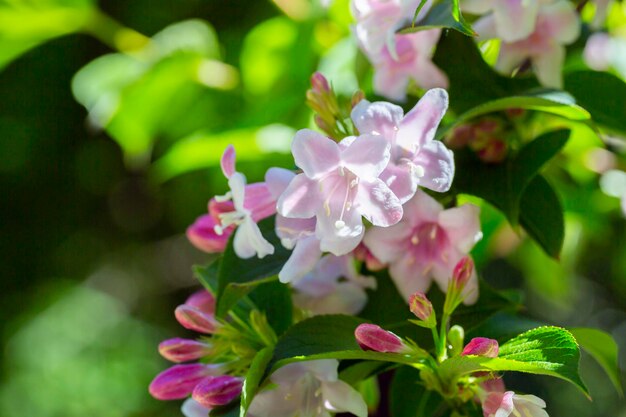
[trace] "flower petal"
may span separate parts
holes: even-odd
[[[489,12],[493,8],[494,2],[497,2],[499,0],[461,0],[461,9],[465,12],[472,14],[481,15]]]
[[[311,372],[318,380],[323,381],[333,382],[338,380],[338,371],[337,369],[339,364],[338,360],[334,359],[323,359],[319,360],[316,360],[304,362],[303,363],[304,368],[309,372]]]
[[[206,417],[210,410],[210,408],[205,407],[196,401],[189,397],[183,404],[181,410],[182,414],[186,417]]]
[[[391,63],[381,65],[381,64],[374,63],[375,72],[373,82],[373,88],[375,93],[379,95],[398,102],[406,102],[406,93],[409,83],[410,76],[399,70]]]
[[[232,196],[232,201],[234,205],[236,211],[240,212],[244,212],[245,208],[244,206],[245,200],[245,188],[247,181],[246,177],[241,173],[235,172],[228,178],[228,183],[231,190]]]
[[[295,284],[308,273],[312,271],[321,257],[322,253],[320,249],[320,241],[314,236],[309,236],[297,242],[291,255],[279,273],[279,278],[280,282],[285,283],[291,282]]]
[[[423,176],[416,178],[420,186],[439,192],[445,192],[450,189],[455,173],[455,168],[453,152],[446,147],[443,142],[435,140],[426,144],[420,151],[413,160],[414,165],[422,168]],[[417,175],[415,168],[412,174]]]
[[[265,177],[265,182],[267,186],[269,191],[274,199],[277,200],[280,196],[287,188],[290,183],[296,175],[293,171],[282,168],[272,167],[266,172]]]
[[[364,308],[368,298],[366,293],[362,287],[350,282],[343,282],[336,285],[334,291],[322,296],[315,296],[298,290],[293,296],[295,304],[300,308],[310,311],[315,315],[326,314],[344,314],[353,315],[357,314]]]
[[[340,159],[340,154],[338,145],[332,140],[310,129],[302,129],[296,133],[295,137],[292,144],[292,153],[297,166],[302,169],[307,177],[312,178],[316,178],[338,167]]]
[[[369,228],[364,238],[364,243],[374,256],[384,263],[388,263],[393,262],[400,258],[403,254],[406,246],[405,242],[413,232],[411,227],[407,227],[406,221],[403,221],[395,225],[387,228],[377,227]]]
[[[562,88],[562,70],[565,57],[565,48],[559,45],[553,45],[549,50],[544,53],[532,57],[531,61],[537,77],[543,86],[556,88]]]
[[[546,31],[545,36],[553,37],[557,41],[562,44],[569,44],[575,41],[580,36],[580,23],[578,14],[574,5],[566,1],[559,1],[554,3],[545,5],[542,9],[540,18]]]
[[[493,3],[495,24],[497,32],[502,40],[506,42],[512,42],[527,38],[535,29],[539,7],[539,0],[498,0]]]
[[[322,382],[322,394],[326,404],[326,408],[334,412],[349,412],[359,417],[367,417],[368,413],[366,404],[361,395],[353,387],[342,381],[338,380],[333,382]]]
[[[354,209],[356,210],[375,226],[386,227],[396,224],[402,219],[403,213],[402,204],[398,198],[381,179],[376,178],[372,182],[362,181],[358,184],[358,190],[355,199]]]
[[[230,178],[235,172],[235,159],[236,157],[235,150],[232,144],[227,146],[221,158],[220,163],[221,168],[226,178]]]
[[[283,216],[287,217],[303,219],[311,218],[315,215],[322,203],[322,198],[320,195],[319,188],[316,181],[310,179],[304,174],[299,174],[290,182],[288,187],[282,194],[278,200],[277,205],[278,213]]]
[[[477,40],[480,41],[497,38],[498,36],[495,23],[495,19],[493,15],[489,14],[480,18],[471,25],[478,36]]]
[[[448,95],[446,91],[442,89],[437,88],[427,91],[425,94],[414,107],[404,118],[400,124],[396,137],[396,144],[412,154],[418,151],[423,146],[432,141],[436,132],[438,126],[448,107]]]
[[[324,213],[317,216],[316,231],[316,235],[320,241],[320,249],[325,252],[330,252],[337,256],[345,255],[355,249],[361,241],[363,237],[365,229],[362,223],[361,216],[357,210],[350,210],[345,213],[341,227],[340,228],[335,218],[328,216]]]
[[[414,195],[418,187],[419,179],[416,175],[413,174],[411,168],[412,164],[408,161],[402,161],[396,164],[390,162],[381,174],[380,178],[391,190],[398,198],[402,204],[411,199]]]
[[[434,223],[438,222],[440,213],[443,211],[443,206],[434,199],[424,192],[418,189],[414,197],[404,205],[404,218],[410,226],[409,230],[425,222],[430,222]]]
[[[415,260],[410,255],[406,255],[389,266],[389,271],[390,275],[402,297],[408,303],[409,298],[413,293],[418,292],[426,293],[431,284],[431,279],[428,275],[428,266],[416,264]]]
[[[439,225],[444,228],[449,239],[456,248],[461,252],[467,254],[482,237],[482,233],[480,227],[480,208],[472,204],[464,204],[464,205],[446,210],[440,213],[439,218]]]
[[[496,70],[508,75],[511,74],[514,69],[520,66],[529,55],[525,47],[517,44],[502,44],[500,50],[497,61],[495,65]]]
[[[359,136],[346,149],[341,152],[341,158],[343,166],[362,179],[369,181],[376,179],[388,164],[390,157],[390,145],[387,139],[379,135],[365,134]]]
[[[371,103],[366,100],[361,100],[353,109],[351,113],[351,118],[357,128],[361,134],[375,134],[382,135],[387,138],[395,136],[395,130],[402,119],[404,113],[401,107],[391,103],[385,102],[377,102]]]
[[[239,225],[235,233],[233,244],[234,250],[238,257],[245,259],[253,257],[256,254],[258,258],[262,258],[266,256],[274,253],[274,248],[262,235],[258,226],[250,217],[246,217],[241,225]]]

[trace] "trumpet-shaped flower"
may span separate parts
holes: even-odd
[[[546,404],[542,399],[533,395],[519,395],[510,390],[506,392],[490,392],[483,401],[482,405],[484,417],[507,417],[511,416],[520,417],[549,417],[545,410]]]
[[[348,255],[338,257],[329,254],[319,260],[312,271],[299,280],[293,283],[293,287],[296,291],[293,296],[295,305],[314,314],[356,314],[363,309],[367,301],[366,288],[376,288],[376,281],[372,278],[359,275],[355,267],[353,257]]]
[[[510,73],[522,64],[525,60],[529,59],[540,82],[547,87],[561,88],[562,82],[561,72],[565,57],[565,45],[572,43],[577,39],[580,33],[580,24],[578,15],[573,4],[566,0],[559,0],[554,3],[544,4],[539,7],[536,25],[533,32],[526,38],[513,42],[502,42],[496,66],[499,71],[506,73]],[[494,17],[489,15],[482,18],[475,23],[474,28],[482,39],[499,38]]]
[[[363,99],[353,110],[351,116],[355,125],[362,134],[371,134],[384,137],[390,146],[390,160],[380,177],[391,189],[403,204],[414,195],[419,185],[440,192],[446,192],[450,187],[454,174],[454,161],[452,152],[440,141],[434,140],[436,130],[448,106],[448,95],[444,89],[433,89],[428,91],[409,113],[405,115],[401,107],[387,102],[369,102]]]
[[[285,217],[299,219],[309,219],[316,216],[315,236],[320,240],[320,249],[338,256],[349,253],[360,243],[365,230],[362,221],[362,216],[376,226],[386,227],[397,223],[402,217],[403,210],[400,201],[384,182],[379,177],[389,161],[390,156],[389,145],[385,139],[377,135],[366,135],[346,137],[339,144],[316,132],[306,129],[297,132],[292,145],[292,153],[297,164],[304,172],[295,176],[279,199],[277,205],[279,214]]]
[[[217,202],[232,201],[234,210],[219,214],[220,226],[215,226],[215,230],[218,235],[231,226],[237,226],[233,244],[235,252],[240,258],[249,258],[256,255],[261,258],[274,253],[274,248],[262,235],[256,222],[275,213],[275,202],[266,184],[258,183],[246,185],[247,179],[242,173],[235,171],[235,152],[233,147],[229,144],[222,157],[221,164],[222,170],[228,181],[230,191],[224,196],[215,197]]]
[[[390,264],[389,272],[400,292],[407,301],[414,292],[426,292],[430,286],[433,277],[442,291],[446,291],[456,265],[472,248],[482,236],[479,219],[479,208],[471,204],[445,210],[439,203],[422,191],[418,191],[404,206],[405,214],[401,222],[389,228],[371,228],[363,240],[377,258]],[[474,303],[478,295],[476,273],[473,271],[471,278],[463,290],[464,303]]]
[[[332,359],[289,364],[276,371],[270,378],[277,386],[272,389],[261,392],[254,397],[248,413],[248,417],[294,417],[298,416],[317,417],[329,417],[331,413],[348,412],[360,417],[367,417],[367,406],[360,394],[348,384],[338,379],[337,369],[339,361]]]

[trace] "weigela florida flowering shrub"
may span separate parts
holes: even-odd
[[[522,372],[558,377],[588,393],[578,374],[579,346],[571,332],[554,326],[538,327],[503,341],[475,332],[488,317],[517,303],[481,282],[470,252],[482,238],[479,207],[458,197],[464,193],[482,198],[501,210],[513,226],[519,225],[551,255],[557,257],[562,241],[562,212],[550,184],[537,172],[563,147],[569,136],[568,130],[524,130],[536,111],[583,120],[589,113],[554,93],[519,93],[527,81],[509,81],[485,67],[467,69],[487,72],[503,90],[494,101],[476,107],[467,99],[463,114],[446,114],[451,100],[460,100],[474,88],[471,77],[451,80],[437,65],[455,57],[437,57],[436,44],[454,41],[477,54],[467,35],[476,35],[477,41],[498,39],[495,69],[505,75],[533,71],[541,86],[561,88],[566,48],[580,36],[580,21],[575,4],[566,0],[474,0],[450,1],[352,0],[354,38],[374,69],[373,91],[380,96],[403,103],[415,92],[422,98],[407,107],[385,101],[368,101],[360,90],[349,99],[337,96],[326,77],[315,72],[306,98],[317,129],[300,129],[292,140],[293,169],[269,168],[263,182],[250,184],[236,166],[236,149],[229,145],[222,154],[221,167],[230,191],[210,199],[207,212],[186,230],[188,238],[198,249],[221,256],[208,266],[195,268],[204,288],[174,310],[180,325],[202,335],[196,339],[169,338],[158,346],[162,356],[177,364],[155,377],[149,392],[159,400],[185,399],[182,410],[186,416],[235,415],[254,417],[326,416],[346,412],[365,417],[376,405],[367,394],[377,390],[376,374],[391,370],[423,400],[422,415],[547,417],[545,401],[535,396],[505,390],[504,372]],[[441,40],[443,27],[458,31]],[[417,409],[402,415],[417,415]]]

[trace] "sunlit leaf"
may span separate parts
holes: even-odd
[[[424,18],[410,27],[402,29],[399,33],[413,33],[424,30],[439,28],[446,28],[453,29],[467,36],[476,36],[476,34],[470,25],[464,19],[459,6],[459,0],[443,0],[433,6]],[[421,2],[414,15],[417,16],[425,2]]]
[[[273,352],[272,348],[267,347],[258,352],[254,358],[246,375],[242,391],[240,409],[240,417],[245,417],[248,409],[257,391],[265,373],[268,364],[272,357]]]
[[[623,397],[623,391],[621,383],[621,376],[618,361],[618,345],[611,335],[601,330],[590,328],[575,328],[569,329],[583,349],[591,355],[600,365],[604,370],[608,376],[618,393]]]

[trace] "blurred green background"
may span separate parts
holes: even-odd
[[[147,393],[148,382],[167,364],[156,352],[158,341],[186,334],[173,318],[173,310],[197,285],[191,274],[191,265],[209,260],[186,241],[184,229],[204,212],[209,198],[227,187],[216,163],[228,142],[237,146],[239,167],[251,181],[260,180],[269,165],[290,167],[293,163],[287,153],[294,130],[313,125],[303,100],[311,72],[324,71],[340,94],[350,95],[360,84],[368,92],[369,69],[350,36],[348,2],[337,0],[329,11],[308,0],[255,1],[237,0],[149,0],[95,2],[88,0],[0,0],[0,177],[1,191],[0,288],[2,359],[0,370],[0,417],[65,417],[178,416],[180,402],[156,402]],[[616,167],[624,167],[622,142],[616,141],[609,154],[599,148],[603,144],[583,132],[571,140],[565,152],[549,169],[551,181],[557,185],[567,211],[566,243],[560,264],[550,259],[532,241],[520,241],[494,208],[483,206],[485,240],[474,252],[487,280],[498,288],[522,288],[528,317],[570,327],[598,327],[614,335],[622,350],[626,347],[626,225],[617,199],[600,191],[597,165],[608,157]],[[540,378],[512,380],[547,400],[550,416],[626,416],[626,408],[599,367],[585,355],[582,373],[595,399],[591,403],[566,384]]]

